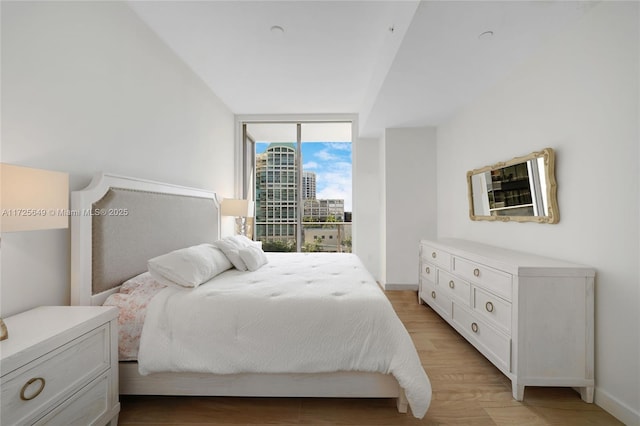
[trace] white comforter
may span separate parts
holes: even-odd
[[[413,415],[421,419],[429,407],[431,396],[431,386],[409,335],[383,292],[355,255],[321,253],[268,253],[269,263],[255,272],[243,272],[233,269],[192,290],[169,287],[158,293],[149,305],[140,343],[138,359],[140,373],[144,375],[156,372],[207,372],[219,374],[250,373],[307,373],[349,371],[392,373],[405,391]]]

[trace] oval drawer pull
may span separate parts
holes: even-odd
[[[471,328],[474,333],[477,333],[478,331],[478,327],[477,323],[473,322],[471,325]]]
[[[476,267],[473,271],[473,273],[475,277],[479,277],[480,275],[480,270],[477,268]]]
[[[434,291],[431,292],[431,296],[434,300],[436,297],[436,292]]]
[[[428,274],[430,274],[430,267],[427,266],[425,269],[425,272]]]
[[[433,257],[431,258],[436,258],[437,254],[436,256],[436,252],[432,252],[431,256]]]
[[[486,301],[485,307],[488,312],[493,312],[494,308],[494,304],[493,306],[492,302],[488,301],[487,303]]]
[[[454,290],[455,284],[453,280],[450,280],[449,282],[449,286],[452,290],[453,288]]]
[[[31,379],[24,384],[21,390],[20,395],[20,399],[24,401],[28,401],[33,399],[37,397],[43,390],[45,386],[45,379],[40,377],[36,377]],[[29,396],[26,395],[26,392],[30,386],[36,382],[40,382],[39,387],[34,393]]]

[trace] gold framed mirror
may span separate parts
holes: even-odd
[[[470,220],[533,222],[554,224],[559,222],[559,212],[557,200],[557,185],[555,177],[555,157],[553,149],[547,148],[530,154],[467,172],[469,208]]]

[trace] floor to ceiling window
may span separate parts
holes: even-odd
[[[244,189],[246,197],[255,199],[255,214],[253,226],[253,238],[262,242],[264,251],[351,252],[352,241],[352,165],[351,122],[278,122],[249,122],[243,124],[244,146]]]

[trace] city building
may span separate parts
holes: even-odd
[[[297,202],[297,190],[296,145],[292,143],[270,143],[264,153],[256,154],[256,180],[255,239],[265,242],[290,242],[296,240],[298,219]],[[316,174],[312,172],[303,172],[302,180],[303,222],[345,222],[344,199],[316,199]],[[316,226],[305,226],[302,231],[304,243],[325,240],[321,246],[321,251],[342,251],[340,247],[341,241],[348,237],[340,224],[335,226],[324,224],[321,230]]]
[[[316,222],[324,222],[331,218],[333,218],[328,220],[334,220],[339,222],[343,222],[345,213],[344,210],[344,199],[306,199],[304,202],[303,218],[307,221]]]
[[[302,200],[316,200],[316,172],[303,171],[302,182]]]
[[[297,187],[296,148],[294,143],[271,143],[264,153],[256,155],[256,197],[255,234],[257,240],[266,241],[274,241],[295,239],[297,219]]]

